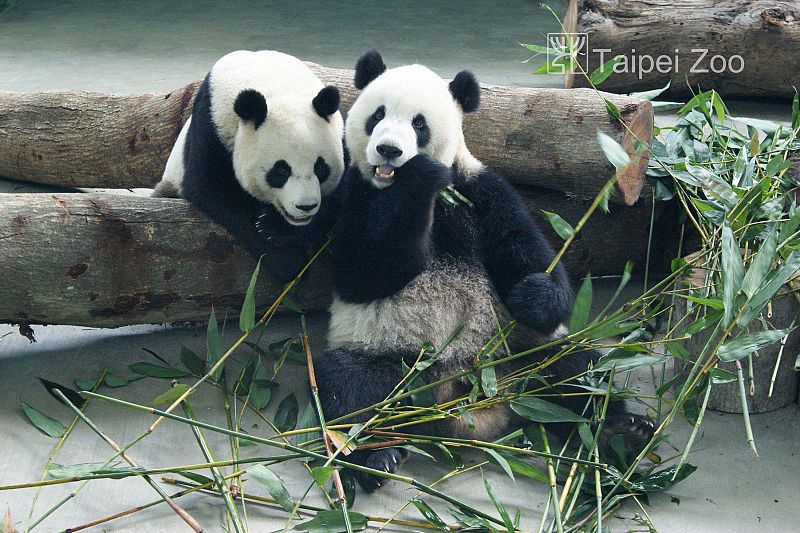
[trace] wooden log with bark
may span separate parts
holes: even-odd
[[[135,324],[206,320],[213,304],[218,313],[238,314],[255,262],[226,232],[182,200],[104,194],[62,193],[0,194],[0,323],[43,324],[70,324],[99,327],[114,327]],[[627,259],[643,266],[647,245],[647,221],[652,206],[642,201],[634,207],[612,206],[611,215],[595,213],[563,259],[575,280],[590,270],[594,275],[621,274]],[[541,208],[557,212],[573,224],[582,216],[589,203],[556,192],[525,188],[521,190],[528,207],[538,215]],[[330,282],[324,259],[310,270],[293,295],[297,302],[309,310],[326,310],[330,297]],[[672,229],[675,218],[668,204],[657,204],[656,240],[664,250],[668,239],[679,234]],[[257,292],[257,302],[262,306],[271,303],[281,287],[262,274]],[[540,217],[540,224],[557,247],[562,244]]]
[[[170,151],[181,128],[191,113],[193,99],[200,82],[196,82],[169,93],[124,96],[77,92],[63,93],[24,93],[0,92],[0,176],[24,181],[70,187],[121,188],[151,187],[159,180]],[[614,172],[595,138],[598,128],[619,142],[632,154],[635,140],[652,141],[653,110],[649,102],[617,95],[606,95],[621,111],[621,122],[609,116],[601,97],[593,91],[569,91],[482,85],[482,108],[464,118],[467,143],[474,155],[516,183],[593,197]],[[324,82],[338,86],[342,94],[343,109],[348,109],[358,93],[352,85],[353,71],[308,64]],[[619,181],[617,200],[632,205],[641,193],[646,157],[626,170]]]
[[[626,59],[615,67],[617,71],[599,87],[606,91],[627,93],[660,88],[671,82],[668,94],[684,96],[690,93],[686,80],[696,92],[698,86],[703,90],[715,89],[724,96],[771,98],[792,98],[800,84],[800,5],[794,1],[750,0],[625,0],[570,0],[563,25],[568,33],[588,33],[588,73],[592,72],[604,61],[622,54]],[[566,88],[589,86],[586,77],[579,73],[565,75]],[[606,50],[602,59],[598,50]]]

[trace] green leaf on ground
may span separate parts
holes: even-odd
[[[246,470],[250,477],[264,487],[285,511],[292,512],[294,507],[294,503],[284,483],[278,475],[264,465],[256,464]]]
[[[25,415],[32,424],[43,433],[54,438],[62,438],[68,429],[58,421],[46,415],[23,401],[20,401],[21,407]]]

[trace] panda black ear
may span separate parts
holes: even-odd
[[[449,89],[455,100],[458,102],[464,113],[469,113],[478,109],[480,101],[480,87],[475,77],[471,72],[465,70],[458,73],[449,85]]]
[[[312,103],[313,106],[318,115],[328,121],[329,117],[338,111],[340,103],[340,96],[338,88],[334,86],[326,86],[313,98]]]
[[[244,121],[252,121],[256,130],[265,122],[267,114],[267,104],[264,95],[258,91],[253,89],[245,89],[240,92],[235,101],[234,106],[235,113]]]
[[[377,50],[372,49],[360,57],[356,65],[354,83],[356,88],[360,90],[367,86],[371,82],[383,73],[387,69],[380,54]]]

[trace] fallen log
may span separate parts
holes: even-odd
[[[0,176],[31,182],[74,187],[113,188],[151,187],[159,180],[174,141],[191,111],[193,98],[198,87],[198,81],[170,93],[123,96],[80,92],[64,93],[26,93],[0,92]],[[635,138],[648,142],[652,140],[653,110],[649,102],[616,95],[606,95],[621,110],[622,123],[610,117],[601,98],[593,91],[569,91],[482,85],[482,108],[465,118],[465,133],[468,145],[474,155],[518,184],[537,186],[593,197],[614,172],[595,139],[598,128],[612,137],[633,154]],[[309,65],[323,81],[338,86],[342,93],[343,109],[348,109],[358,93],[352,85],[353,71]],[[618,182],[619,200],[631,205],[640,195],[647,158],[628,169]]]
[[[606,91],[627,93],[658,88],[670,83],[668,94],[682,97],[691,93],[687,82],[696,91],[699,86],[703,90],[715,89],[725,97],[792,98],[800,84],[800,7],[795,1],[749,0],[677,0],[570,0],[564,22],[567,33],[588,33],[588,73],[593,72],[601,63],[621,54],[626,57],[600,87]],[[565,76],[565,87],[588,87],[586,77],[579,73]],[[602,59],[599,50],[606,50]]]
[[[47,324],[69,324],[99,327],[114,327],[135,324],[206,320],[213,304],[219,314],[238,314],[255,262],[228,234],[183,200],[101,194],[61,193],[0,194],[0,323]],[[627,259],[642,263],[647,243],[647,225],[640,222],[650,214],[647,204],[632,207],[612,206],[611,215],[594,214],[563,259],[575,280],[589,271],[596,275],[621,273]],[[326,310],[330,297],[330,282],[324,259],[311,269],[294,294],[295,301],[310,310]],[[556,211],[573,223],[582,215],[588,203],[559,193],[528,188],[521,190],[531,210],[545,209]],[[270,304],[281,288],[262,274],[256,295],[258,304]],[[659,211],[659,232],[654,239],[665,239],[672,231],[671,214]],[[562,241],[549,232],[557,247]]]

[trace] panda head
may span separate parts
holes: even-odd
[[[239,92],[233,104],[233,109],[238,121],[230,148],[236,178],[245,191],[260,201],[273,205],[291,225],[307,225],[319,209],[323,197],[335,189],[341,178],[344,168],[342,139],[343,121],[338,109],[340,99],[338,90],[332,86],[322,88],[313,98],[301,101],[294,95],[273,98],[268,102],[264,94],[254,89],[246,89]]]
[[[466,150],[462,129],[463,114],[476,110],[479,104],[480,88],[474,76],[469,71],[462,71],[449,83],[422,65],[409,65],[387,70],[379,53],[373,49],[360,58],[356,66],[355,86],[362,91],[348,113],[345,136],[352,161],[377,188],[385,188],[393,183],[395,170],[417,154],[425,154],[448,166],[460,166],[462,171],[468,172],[481,164]]]

